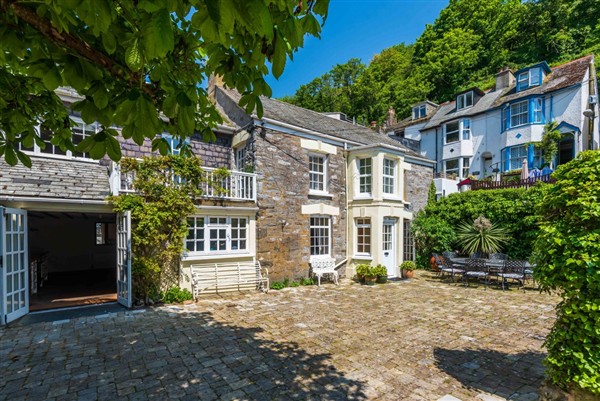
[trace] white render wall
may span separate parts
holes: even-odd
[[[471,140],[463,141],[461,132],[460,142],[444,145],[444,125],[437,127],[437,144],[436,140],[436,127],[421,131],[421,154],[437,162],[437,171],[443,171],[443,161],[456,158],[471,157],[470,174],[477,173],[478,177],[483,178],[483,156],[488,154],[492,156],[491,166],[497,166],[503,171],[501,163],[503,150],[508,147],[523,145],[533,142],[541,142],[544,124],[530,124],[503,131],[502,126],[502,114],[504,107],[502,106],[480,114],[468,117],[471,121]],[[587,121],[583,115],[589,96],[587,76],[581,84],[560,90],[553,93],[544,95],[545,101],[545,122],[554,120],[560,123],[564,122],[579,128],[582,135],[576,135],[575,152],[579,152],[586,147],[582,139],[587,137],[588,127]],[[598,140],[598,113],[596,113],[594,139],[597,146]],[[444,185],[444,190],[450,189]],[[441,186],[438,193],[443,191]]]

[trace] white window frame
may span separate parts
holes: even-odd
[[[426,105],[421,105],[413,107],[413,119],[417,119],[425,117],[427,115],[426,112]]]
[[[509,165],[510,169],[509,171],[521,169],[523,165],[523,159],[528,159],[528,154],[527,145],[520,145],[518,146],[514,146],[510,148],[509,153]],[[513,155],[513,150],[515,152]],[[519,151],[522,150],[522,152]]]
[[[332,243],[331,226],[331,216],[327,215],[311,215],[309,221],[310,255],[311,259],[320,258],[326,258],[331,256]],[[326,243],[322,243],[320,239],[326,239]],[[316,231],[317,235],[314,235]]]
[[[457,110],[460,110],[468,108],[473,106],[474,102],[474,95],[473,91],[469,91],[469,92],[464,93],[457,96],[457,102],[456,100]]]
[[[54,151],[51,153],[45,152],[38,146],[37,142],[34,142],[34,147],[28,149],[22,147],[22,144],[19,144],[20,149],[26,153],[44,157],[62,159],[73,159],[97,163],[100,162],[91,158],[88,154],[84,153],[81,155],[77,155],[70,150],[66,150],[65,154],[59,153],[54,153],[55,149],[57,149],[62,152],[59,147],[54,145],[48,140],[46,143],[46,150],[50,147]],[[77,124],[77,127],[72,127],[73,134],[73,140],[77,136],[74,131],[80,127],[82,130],[82,140],[101,131],[99,123],[87,124],[79,117],[70,116],[70,119]],[[35,129],[40,137],[42,136],[42,125],[38,125]],[[92,126],[93,131],[85,129]],[[80,142],[74,143],[75,146]],[[88,134],[85,132],[92,132]]]
[[[471,120],[469,119],[463,119],[461,122],[461,136],[462,140],[471,140]]]
[[[542,74],[541,73],[541,69],[538,67],[528,70],[529,75],[528,82],[528,83],[530,87],[535,86],[539,86],[541,83]],[[535,71],[535,75],[536,81],[534,81],[534,76],[533,72]]]
[[[444,124],[444,143],[447,144],[455,143],[460,141],[460,125],[461,125],[459,120],[455,120]],[[457,127],[456,130],[448,131],[448,126],[452,124],[456,124]],[[456,140],[448,141],[448,136],[449,134],[456,135]]]
[[[235,161],[235,166],[238,171],[243,171],[243,170],[246,165],[246,160],[247,152],[245,144],[244,146],[239,147],[235,149],[235,155],[234,153]]]
[[[510,127],[513,128],[529,124],[529,100],[525,100],[510,105]],[[515,110],[519,111],[516,113],[512,112]],[[525,119],[523,123],[523,121],[523,115]],[[523,110],[523,104],[525,107]]]
[[[458,178],[460,175],[460,163],[459,158],[455,158],[453,159],[444,160],[443,162],[444,172],[446,176],[453,174],[455,174]],[[456,166],[454,169],[454,167],[450,169],[449,170],[447,166],[448,162],[456,162]]]
[[[461,178],[465,178],[469,176],[470,164],[470,158],[466,157],[464,158],[462,158],[462,173]]]
[[[184,240],[187,256],[238,254],[249,254],[249,223],[250,219],[246,216],[203,216],[189,216],[187,220],[188,222],[188,234]],[[211,250],[211,241],[225,241],[225,247],[219,250],[219,244],[217,244],[217,249]],[[218,238],[211,238],[211,232],[216,232]],[[189,243],[193,243],[193,250],[188,249]],[[236,241],[237,243],[236,249],[233,248]],[[194,225],[189,225],[191,220]],[[234,221],[237,223],[234,228]],[[202,221],[202,225],[197,224]]]
[[[309,193],[314,194],[328,194],[328,187],[327,182],[328,176],[327,172],[328,168],[328,156],[324,154],[311,153],[309,156]],[[318,165],[322,166],[322,171],[315,170],[312,168]],[[321,163],[316,163],[314,162],[321,159]]]
[[[355,255],[360,256],[371,256],[372,240],[372,230],[371,219],[367,217],[361,218],[356,218],[355,223],[356,228],[355,245]]]
[[[383,158],[383,193],[386,195],[396,195],[396,186],[397,166],[397,161],[389,158]]]
[[[521,89],[525,87],[525,88],[530,86],[529,83],[529,70],[528,70],[524,72],[523,72],[518,75],[518,80],[517,84],[520,90]]]
[[[541,123],[543,120],[543,103],[544,99],[542,98],[535,98],[534,100],[533,113],[533,122],[536,123]]]
[[[357,160],[358,178],[358,191],[359,195],[366,196],[371,196],[373,183],[372,177],[373,169],[373,161],[371,157],[367,157],[365,158],[360,158]]]

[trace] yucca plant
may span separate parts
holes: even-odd
[[[471,224],[464,223],[459,226],[457,232],[457,236],[458,240],[462,245],[464,252],[470,254],[477,253],[490,254],[500,252],[502,248],[509,240],[508,233],[504,228],[494,225],[487,218],[480,216]]]

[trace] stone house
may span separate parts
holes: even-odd
[[[433,171],[433,162],[412,151],[398,142],[364,127],[336,118],[337,114],[325,115],[272,99],[262,98],[264,116],[247,115],[238,105],[240,96],[237,92],[223,88],[213,79],[209,89],[222,113],[241,130],[234,135],[232,144],[237,167],[256,173],[258,182],[257,257],[261,264],[270,268],[270,277],[275,280],[308,276],[311,261],[320,258],[334,258],[339,270],[352,277],[356,265],[361,263],[384,264],[390,277],[398,277],[398,264],[414,257],[413,242],[410,236],[410,222],[414,212],[425,205]]]
[[[119,165],[107,159],[93,160],[88,155],[65,151],[49,143],[49,132],[40,132],[48,146],[22,149],[32,157],[32,167],[9,166],[0,158],[0,317],[0,324],[4,324],[32,311],[60,307],[118,301],[126,306],[131,306],[131,286],[128,245],[128,221],[125,215],[116,216],[106,199],[108,195],[131,191],[131,178],[121,174]],[[190,229],[182,262],[183,269],[193,263],[232,261],[254,261],[256,244],[256,174],[234,171],[224,184],[233,190],[224,195],[214,195],[208,187],[193,216],[189,216]],[[206,144],[198,135],[189,139],[194,151],[203,161],[204,169],[208,175],[215,168],[232,166],[233,159],[231,143],[235,132],[233,126],[221,125],[215,129],[216,142]],[[140,146],[119,136],[124,157],[140,157],[152,155],[150,140]],[[74,129],[74,142],[78,142],[98,129],[95,124],[87,124],[74,112],[71,118],[78,124]],[[78,94],[68,88],[60,88],[57,93],[67,105],[80,99]],[[167,135],[173,152],[177,153],[177,144]]]
[[[389,128],[388,133],[392,138],[417,144],[421,155],[435,161],[436,185],[438,197],[458,191],[457,182],[470,176],[481,179],[521,168],[525,158],[529,170],[540,169],[546,164],[555,166],[571,161],[580,151],[599,148],[599,130],[598,89],[594,54],[552,68],[544,61],[513,71],[507,68],[497,73],[495,87],[484,91],[478,88],[471,88],[456,94],[455,99],[439,106],[425,101],[414,106],[412,116]],[[545,124],[552,121],[556,122],[563,137],[559,144],[559,152],[554,160],[545,160],[533,143],[541,142]]]

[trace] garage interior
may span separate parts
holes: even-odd
[[[116,218],[115,214],[95,213],[76,213],[28,211],[30,274],[30,311],[35,311],[67,307],[97,304],[116,301]]]

